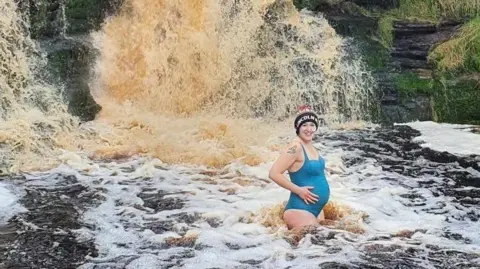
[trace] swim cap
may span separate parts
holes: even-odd
[[[298,136],[300,126],[304,123],[307,122],[311,122],[315,124],[317,130],[319,125],[318,120],[318,116],[314,113],[310,111],[306,111],[301,113],[295,118],[294,125],[295,130],[296,128],[296,133]]]

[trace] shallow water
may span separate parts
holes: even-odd
[[[222,170],[209,170],[204,168],[166,165],[156,159],[130,159],[123,162],[96,162],[70,163],[47,172],[30,174],[24,178],[4,179],[1,190],[8,190],[9,200],[15,210],[2,210],[0,215],[17,214],[0,233],[6,251],[0,262],[8,268],[30,265],[58,268],[69,268],[73,263],[83,268],[480,268],[479,204],[480,182],[480,156],[443,153],[419,145],[432,138],[425,126],[421,133],[407,126],[399,125],[391,129],[335,130],[321,129],[316,145],[327,162],[327,172],[332,194],[331,200],[346,217],[340,224],[309,231],[298,243],[287,234],[283,224],[274,219],[280,206],[288,197],[288,192],[266,179],[270,163],[252,167],[233,163]],[[441,128],[432,133],[454,134],[457,141],[462,141],[462,133],[471,134],[448,125],[431,124],[431,128]],[[364,232],[349,232],[348,225],[359,227]],[[469,138],[465,144],[458,142],[457,149],[468,148]],[[440,138],[432,142],[436,147],[442,147]],[[12,231],[24,231],[16,236]]]

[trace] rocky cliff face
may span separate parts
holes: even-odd
[[[367,16],[358,7],[370,10],[387,10],[398,6],[398,0],[294,0],[298,6],[309,5],[324,14],[339,34],[352,37],[363,51],[364,57],[372,69],[380,87],[380,113],[381,121],[388,124],[394,122],[403,122],[415,120],[432,120],[437,113],[432,108],[432,97],[426,94],[420,93],[404,95],[396,85],[395,79],[398,75],[413,72],[421,77],[430,77],[432,67],[427,60],[428,52],[437,44],[451,37],[462,23],[451,21],[441,23],[437,25],[429,23],[411,23],[403,21],[393,22],[393,43],[391,48],[387,49],[374,40],[378,26],[378,18]],[[108,16],[114,14],[122,4],[122,0],[18,0],[20,7],[31,22],[31,34],[41,45],[48,55],[51,76],[51,80],[66,85],[65,98],[69,105],[70,112],[85,121],[92,120],[101,108],[91,96],[89,86],[90,66],[95,56],[95,51],[88,41],[88,33],[99,28],[103,20]],[[472,110],[469,114],[478,113]],[[449,112],[439,112],[444,114]]]
[[[432,23],[412,23],[400,21],[393,23],[393,34],[394,40],[391,52],[392,60],[393,64],[401,70],[404,71],[408,70],[417,71],[422,71],[418,69],[431,70],[432,66],[427,61],[427,57],[429,52],[435,45],[443,42],[451,38],[461,24],[459,21],[451,21],[443,22],[437,25]]]
[[[30,33],[32,38],[38,41],[42,50],[46,52],[49,63],[49,73],[48,80],[53,83],[63,84],[65,88],[64,97],[68,104],[70,113],[77,116],[84,121],[93,120],[101,108],[94,100],[90,93],[89,85],[90,65],[93,61],[95,52],[88,40],[88,35],[90,31],[98,29],[105,18],[115,12],[121,4],[121,0],[20,0],[18,4],[25,17],[30,23]]]
[[[384,8],[384,9],[397,7],[399,2],[399,0],[353,0],[350,2],[352,2],[360,6],[378,8]]]
[[[430,78],[433,68],[427,60],[428,53],[435,45],[447,40],[454,34],[461,25],[460,21],[449,21],[438,24],[428,23],[413,23],[405,21],[394,21],[392,30],[393,40],[391,48],[385,48],[375,40],[378,28],[378,18],[365,15],[357,7],[373,10],[384,10],[398,6],[398,0],[383,1],[379,0],[352,0],[350,1],[338,1],[333,5],[319,6],[318,10],[325,15],[337,32],[345,36],[353,37],[361,48],[365,57],[377,79],[381,91],[380,104],[380,117],[382,122],[388,124],[395,122],[405,122],[417,120],[433,120],[432,98],[425,93],[404,95],[395,84],[395,78],[402,74],[415,73],[421,78]]]
[[[413,72],[424,78],[430,78],[433,66],[427,60],[428,53],[435,45],[445,41],[452,37],[460,24],[459,22],[447,22],[436,25],[429,23],[412,23],[401,21],[393,22],[393,44],[390,53],[390,63],[392,67],[389,77],[389,83],[384,83],[383,92],[384,96],[381,100],[382,111],[384,121],[388,123],[395,122],[405,122],[417,120],[433,120],[432,102],[431,97],[425,94],[417,94],[413,96],[402,97],[397,88],[391,82],[394,76],[401,73]]]

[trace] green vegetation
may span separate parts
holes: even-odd
[[[407,101],[418,96],[429,96],[434,121],[447,122],[480,124],[480,59],[480,0],[399,0],[395,9],[393,4],[378,6],[369,6],[368,10],[355,4],[353,0],[293,0],[299,9],[306,8],[312,10],[333,10],[340,13],[369,18],[361,25],[343,25],[343,20],[336,26],[342,33],[356,37],[368,67],[374,72],[378,71],[383,72],[389,61],[390,53],[394,40],[393,35],[394,25],[396,21],[438,24],[447,20],[456,20],[466,22],[451,39],[441,44],[437,44],[429,53],[428,60],[434,66],[430,77],[430,72],[425,73],[426,78],[419,77],[417,71],[403,72],[393,76],[394,86],[399,95],[401,102]],[[374,23],[370,24],[368,19],[372,19]]]
[[[378,23],[378,31],[379,41],[385,48],[389,48],[392,46],[393,40],[393,34],[392,36],[393,28],[393,22],[395,19],[395,17],[391,15],[387,14],[387,15],[380,17]]]
[[[295,5],[298,10],[306,9],[311,10],[318,10],[324,7],[334,7],[340,10],[346,14],[357,15],[370,16],[370,11],[352,2],[344,0],[293,0],[293,4]]]
[[[65,14],[67,19],[69,23],[68,33],[88,32],[89,30],[97,28],[101,23],[103,19],[103,13],[105,12],[105,8],[107,4],[105,0],[66,0]]]
[[[480,107],[478,103],[480,100],[480,93],[478,81],[469,77],[465,77],[457,79],[450,77],[443,76],[433,79],[426,79],[420,78],[416,73],[410,72],[397,75],[394,79],[395,87],[399,94],[402,100],[407,100],[412,97],[422,95],[431,96],[431,106],[433,113],[433,120],[440,122],[452,122],[466,124],[480,124]]]
[[[330,6],[335,5],[344,1],[345,0],[293,0],[293,4],[300,10],[305,9],[303,8],[310,10],[317,10],[320,6],[325,5]]]
[[[381,43],[388,48],[391,47],[393,23],[396,20],[406,20],[414,22],[419,21],[437,23],[443,19],[459,19],[472,18],[480,15],[480,1],[476,0],[399,0],[399,4],[398,8],[390,10],[380,15],[378,34]]]
[[[88,32],[93,29],[98,29],[106,13],[116,9],[121,5],[122,0],[66,0],[62,2],[50,0],[39,0],[28,2],[20,7],[25,15],[29,15],[31,37],[35,39],[42,38],[50,38],[56,36],[61,30],[65,22],[68,27],[67,32],[71,34]]]
[[[480,17],[476,17],[462,26],[455,36],[451,39],[435,47],[429,54],[429,61],[434,64],[436,73],[438,77],[436,90],[433,94],[434,106],[434,120],[442,122],[468,123],[473,124],[480,124],[480,82]]]
[[[371,46],[374,48],[372,49],[364,49],[363,48],[364,52],[363,58],[368,67],[372,69],[372,71],[378,70],[383,68],[386,67],[386,64],[389,59],[390,55],[384,50],[381,48],[373,47],[374,46],[370,44],[366,44]],[[376,50],[372,50],[374,49],[378,49]]]
[[[387,11],[379,16],[377,33],[380,43],[387,49],[391,48],[393,40],[392,33],[394,21],[398,20],[416,22],[430,22],[435,24],[447,19],[470,20],[464,24],[453,38],[435,47],[429,54],[428,59],[435,67],[432,79],[423,79],[414,73],[405,73],[397,75],[394,79],[395,87],[401,97],[406,98],[421,94],[431,96],[434,121],[480,124],[480,107],[478,103],[480,99],[480,1],[476,0],[400,0],[398,8]]]
[[[480,97],[479,82],[475,79],[471,77],[463,77],[456,79],[449,75],[443,75],[434,79],[428,79],[420,78],[416,73],[410,72],[397,75],[394,79],[395,87],[399,94],[402,100],[406,100],[411,97],[422,95],[431,96],[432,100],[433,119],[438,122],[450,122],[472,124],[480,124],[480,107],[478,104]]]
[[[420,94],[432,94],[434,87],[434,81],[431,79],[424,79],[419,77],[417,73],[409,72],[407,73],[398,74],[398,75],[394,77],[394,83],[396,89],[402,97],[409,97],[413,95]]]
[[[442,72],[461,70],[468,72],[480,72],[480,17],[477,17],[466,24],[462,26],[460,30],[454,38],[439,45],[429,54],[429,60],[435,64],[437,69]]]
[[[466,124],[480,124],[480,107],[478,103],[480,99],[480,93],[479,86],[477,81],[468,79],[464,80],[459,80],[452,83],[451,80],[444,79],[437,80],[435,88],[436,89],[433,93],[433,119],[438,122],[450,122]]]

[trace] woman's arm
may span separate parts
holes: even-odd
[[[290,145],[281,151],[280,156],[274,163],[271,168],[269,172],[269,178],[275,182],[282,187],[292,192],[297,193],[299,188],[298,186],[294,184],[284,176],[285,171],[295,162],[298,157],[301,147],[299,142],[292,142]]]
[[[307,186],[300,187],[294,184],[284,176],[284,172],[297,160],[301,151],[301,146],[299,142],[292,142],[286,149],[282,150],[280,156],[274,163],[271,168],[269,172],[269,178],[275,182],[282,187],[296,194],[307,204],[314,203],[318,200],[318,196],[310,191],[313,187]]]

